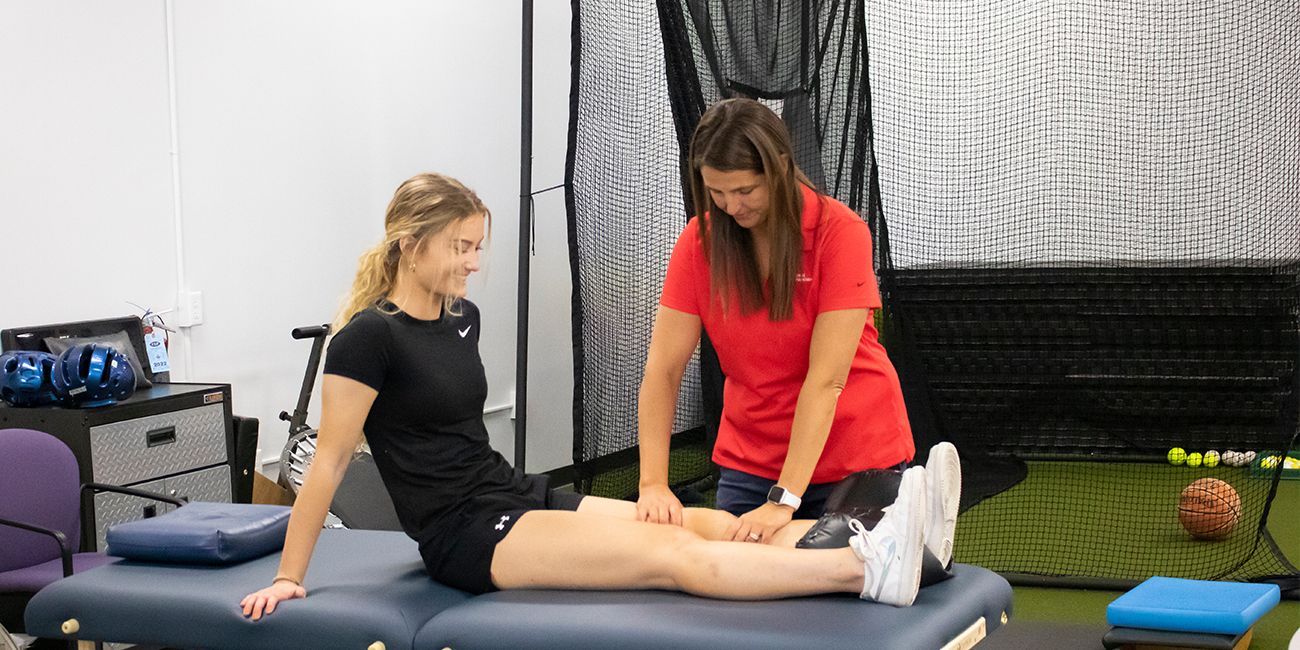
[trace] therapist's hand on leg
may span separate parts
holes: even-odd
[[[647,522],[669,524],[680,526],[683,524],[682,513],[682,504],[667,485],[642,486],[637,503],[637,520]]]
[[[792,508],[768,502],[740,516],[728,529],[725,538],[732,541],[762,543],[769,543],[774,537],[776,532],[791,522],[794,512]]]

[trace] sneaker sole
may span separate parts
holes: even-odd
[[[907,516],[906,549],[902,555],[905,565],[899,568],[912,578],[908,582],[899,582],[899,591],[891,604],[898,606],[910,606],[917,596],[922,570],[922,561],[924,553],[924,534],[928,503],[926,503],[926,477],[920,472],[906,471],[900,486],[900,492],[905,491],[909,498],[909,503],[914,504],[922,516]]]
[[[961,487],[961,470],[960,461],[956,448],[951,443],[943,442],[933,447],[926,464],[927,474],[935,488],[930,490],[929,515],[931,519],[932,530],[940,532],[939,539],[934,540],[926,539],[932,553],[946,568],[951,560],[954,543],[956,522],[960,505]]]

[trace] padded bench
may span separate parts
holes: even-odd
[[[415,543],[398,531],[323,530],[307,576],[309,598],[281,603],[275,613],[256,622],[244,618],[237,603],[244,595],[266,585],[279,564],[279,553],[227,567],[156,564],[127,560],[82,573],[52,584],[34,597],[26,611],[27,632],[43,638],[125,642],[179,647],[234,648],[334,647],[378,650],[502,648],[720,648],[925,648],[964,647],[1003,624],[1011,610],[1012,589],[1001,577],[977,566],[953,565],[954,578],[922,590],[914,606],[905,609],[865,602],[849,595],[752,602],[721,601],[662,591],[613,591],[516,590],[473,596],[434,582],[425,572]]]

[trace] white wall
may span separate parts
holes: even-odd
[[[87,0],[52,3],[0,1],[0,214],[6,232],[29,232],[17,252],[0,257],[0,277],[17,278],[46,258],[33,241],[51,241],[66,259],[94,260],[91,269],[44,263],[41,284],[11,284],[0,293],[0,328],[129,314],[128,300],[158,308],[172,306],[180,289],[202,291],[205,320],[173,341],[173,379],[232,383],[235,413],[259,417],[264,461],[277,457],[287,428],[276,416],[294,405],[310,345],[287,336],[293,326],[329,322],[351,280],[358,254],[379,240],[385,206],[397,184],[416,172],[434,170],[454,175],[478,191],[495,216],[487,268],[471,283],[471,296],[484,312],[482,351],[490,388],[488,407],[510,404],[514,388],[520,100],[520,5],[504,0],[489,2],[177,2],[170,7],[161,0],[104,4]],[[569,341],[569,284],[562,193],[538,197],[538,253],[533,275],[529,471],[540,471],[570,463],[572,374]],[[536,8],[534,188],[562,183],[568,98],[569,4],[558,0],[541,0]],[[494,445],[509,458],[514,452],[509,410],[486,417]],[[129,271],[105,272],[109,247],[135,256]],[[173,183],[169,99],[174,88],[179,187]],[[174,86],[168,76],[168,31],[173,41]]]
[[[79,3],[76,7],[37,2],[6,2],[0,3],[0,173],[0,241],[6,243],[0,257],[0,327],[6,327],[120,315],[132,310],[123,300],[156,305],[170,304],[176,292],[170,181],[168,110],[165,91],[166,65],[161,36],[162,3]],[[56,264],[52,251],[62,260],[82,260],[82,265]]]

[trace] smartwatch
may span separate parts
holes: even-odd
[[[767,501],[774,504],[779,505],[789,506],[795,510],[798,510],[802,502],[801,497],[786,489],[778,485],[773,485],[769,491],[767,497]]]

